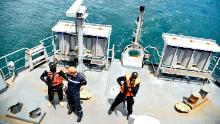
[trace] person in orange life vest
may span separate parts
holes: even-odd
[[[138,91],[140,84],[140,80],[136,77],[138,77],[138,73],[136,72],[134,72],[130,75],[128,75],[122,76],[118,78],[117,77],[117,81],[120,86],[120,91],[118,95],[116,96],[115,100],[111,106],[108,112],[109,116],[112,113],[115,107],[126,100],[127,102],[127,109],[128,113],[127,118],[128,120],[129,115],[132,114],[132,107],[134,103],[134,101],[133,97],[135,97]]]
[[[58,72],[57,73],[56,64],[57,63],[51,62],[49,64],[50,71],[45,70],[40,77],[41,80],[47,84],[48,88],[49,103],[48,104],[49,108],[54,102],[54,93],[57,92],[58,94],[59,99],[60,101],[60,105],[63,106],[64,106],[63,99],[63,79],[68,80],[66,76],[62,70]]]

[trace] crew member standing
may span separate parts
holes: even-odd
[[[54,93],[57,92],[58,94],[59,99],[60,101],[60,105],[63,106],[64,106],[63,99],[63,79],[66,79],[67,81],[67,78],[62,70],[58,72],[57,73],[56,64],[57,63],[51,62],[49,64],[50,71],[45,70],[40,77],[41,80],[47,84],[48,88],[49,103],[48,104],[49,108],[53,103],[54,105]]]
[[[134,72],[130,75],[128,75],[122,76],[118,78],[117,77],[117,81],[120,86],[120,91],[118,95],[116,96],[115,100],[111,106],[108,112],[109,116],[112,113],[115,107],[126,100],[127,102],[127,109],[128,113],[127,118],[128,120],[130,113],[131,115],[133,111],[132,107],[134,103],[134,101],[133,97],[135,97],[138,91],[140,84],[140,80],[136,77],[138,77],[138,73],[136,72]]]
[[[80,122],[82,118],[83,114],[82,108],[80,104],[80,89],[82,85],[86,85],[87,83],[85,76],[81,73],[79,73],[77,72],[75,67],[69,67],[68,70],[68,87],[66,92],[68,103],[70,107],[69,112],[68,110],[68,114],[70,114],[74,111],[76,111],[77,116],[78,118],[77,117],[77,122]]]

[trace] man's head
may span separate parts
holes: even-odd
[[[77,71],[75,67],[69,67],[67,70],[69,75],[71,76],[75,76],[74,77],[77,75]]]
[[[137,79],[138,75],[138,73],[136,72],[132,72],[131,78],[133,79]]]
[[[53,62],[49,62],[49,67],[51,72],[56,72],[56,64]]]

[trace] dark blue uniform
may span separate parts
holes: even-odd
[[[77,111],[77,115],[78,117],[82,117],[83,114],[81,105],[80,104],[80,89],[82,85],[86,85],[87,83],[86,79],[84,75],[80,73],[76,73],[78,74],[74,77],[75,76],[68,76],[69,80],[68,78],[68,87],[66,92],[67,96],[68,103],[70,107],[73,111],[75,110]]]

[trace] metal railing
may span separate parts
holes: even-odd
[[[144,48],[144,50],[145,52],[150,54],[151,59],[150,60],[150,64],[152,64],[154,70],[154,66],[153,63],[152,59],[155,61],[154,64],[157,64],[158,63],[156,58],[159,58],[159,62],[161,58],[161,56],[157,48],[150,45]],[[220,81],[220,67],[218,62],[217,65],[214,70],[214,65],[215,67],[214,62],[215,64],[218,60],[218,57],[217,56],[213,56],[210,64],[208,68],[209,70],[213,70],[212,77],[215,81],[216,80]],[[153,54],[151,51],[150,53],[148,49],[153,49]]]
[[[54,44],[52,44],[52,41],[51,44],[47,45],[47,46],[44,46],[47,51],[47,52],[49,56],[52,56],[54,54],[54,49],[53,49]],[[48,38],[43,39],[38,42],[42,43],[42,44],[45,44],[44,41],[47,41],[49,39],[53,38],[53,36],[47,37]],[[58,35],[54,35],[56,40],[58,38]],[[51,50],[49,48],[51,48]],[[50,51],[49,53],[48,51]],[[52,47],[52,48],[51,47]],[[48,49],[49,49],[49,50]]]
[[[155,62],[154,62],[156,64],[159,63],[156,58],[158,58],[160,61],[161,55],[159,54],[158,48],[154,47],[154,46],[148,45],[147,47],[144,48],[144,50],[145,52],[150,54],[150,56],[152,59],[150,59],[153,64],[152,59],[154,60]],[[150,52],[150,50],[153,50],[153,53],[152,52]],[[155,53],[157,54],[155,55]],[[156,55],[158,55],[156,56]]]
[[[150,65],[151,63],[154,70],[154,64],[157,64],[158,62],[156,58],[160,58],[159,59],[160,62],[161,56],[157,48],[149,45],[150,46],[145,47],[144,50],[145,52],[150,54],[151,59],[150,60]],[[213,70],[212,76],[213,80],[220,81],[220,69],[219,62],[218,62],[216,67],[215,68],[214,70],[215,63],[218,61],[218,57],[217,56],[213,56],[210,64],[209,65],[208,69],[211,70]],[[149,51],[149,49],[153,49],[153,53]],[[156,62],[151,61],[153,60]]]
[[[110,48],[108,52],[111,52],[111,57],[109,57],[113,63],[114,59],[114,54],[115,56],[114,49],[115,49],[114,46],[114,44],[111,50]]]
[[[26,48],[22,48],[18,50],[13,52],[1,57],[0,60],[0,62],[4,65],[1,65],[0,71],[1,69],[5,78],[6,79],[10,77],[11,76],[12,76],[10,71],[7,65],[9,63],[7,62],[13,61],[9,58],[13,58],[10,56],[17,56],[14,54],[18,54],[19,56],[19,53],[26,50]],[[22,58],[19,58],[14,61],[15,65],[21,61],[24,60],[25,62],[25,57],[20,57]],[[15,71],[19,71],[20,69],[25,67],[26,66],[21,66],[17,68],[15,68]]]
[[[153,70],[152,70],[154,74],[155,75],[156,75],[156,71],[155,64],[157,65],[158,64],[161,58],[161,54],[160,56],[158,49],[159,48],[149,45],[148,46],[144,48],[144,51],[149,54],[150,54],[150,55],[147,61],[151,62],[148,64],[151,64]],[[157,61],[157,57],[158,59],[159,61]],[[154,63],[153,61],[154,59]]]
[[[27,48],[22,48],[20,49],[15,51],[1,57],[0,58],[0,70],[3,74],[4,78],[7,79],[11,77],[12,75],[12,73],[9,68],[7,64],[11,61],[13,61],[15,65],[15,70],[13,70],[17,73],[27,68],[26,66],[27,58],[25,57],[25,53],[26,49],[29,49]],[[53,46],[52,42],[47,43],[50,44],[45,46],[44,46],[47,51],[48,55],[48,56],[52,56],[54,52],[53,50]],[[50,41],[51,41],[50,39],[54,38],[51,36],[49,37],[48,37],[44,39],[39,41],[39,42],[45,44],[43,45],[47,44],[45,42],[49,40]],[[55,40],[57,37],[57,35],[55,35]]]
[[[220,70],[219,63],[217,63],[217,65],[213,71],[214,66],[216,66],[213,64],[217,62],[218,57],[217,56],[213,56],[212,61],[213,63],[210,63],[209,68],[210,70],[213,70],[212,77],[213,77],[214,80],[218,80],[220,76]]]

